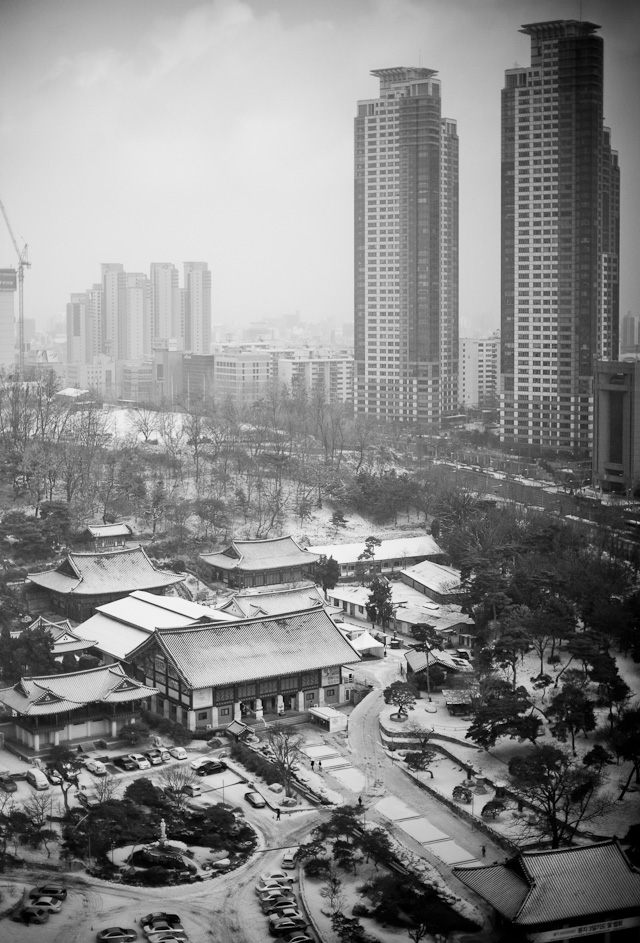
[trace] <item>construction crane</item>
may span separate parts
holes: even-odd
[[[24,304],[23,291],[24,269],[30,267],[30,263],[28,260],[28,247],[26,242],[21,252],[2,201],[0,199],[0,208],[4,217],[6,224],[18,258],[18,280],[19,302],[18,328],[19,352],[19,375],[22,380],[24,374]]]

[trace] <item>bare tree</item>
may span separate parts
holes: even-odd
[[[118,779],[112,775],[107,775],[96,779],[93,788],[93,792],[96,798],[100,803],[109,801],[116,798],[120,787],[120,783]]]
[[[292,727],[275,724],[267,729],[266,738],[274,754],[273,763],[283,776],[286,795],[290,797],[292,780],[302,754],[300,747],[302,736],[294,731]]]
[[[44,845],[48,857],[51,857],[48,842],[59,839],[59,833],[50,827],[51,818],[58,810],[58,805],[50,794],[38,792],[32,795],[23,805],[22,810],[26,816],[29,823],[28,828],[23,834],[21,839],[24,843],[37,847]]]
[[[167,794],[178,809],[185,809],[189,797],[184,791],[185,786],[193,784],[196,780],[196,775],[189,766],[176,765],[167,767],[161,771],[160,776],[161,781],[165,784]]]
[[[135,431],[143,436],[144,442],[148,442],[157,431],[158,423],[158,412],[145,406],[140,406],[129,410],[129,419],[132,427]]]

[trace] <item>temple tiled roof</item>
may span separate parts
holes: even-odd
[[[225,551],[201,554],[200,558],[210,565],[222,570],[238,570],[242,572],[251,572],[284,568],[313,564],[319,560],[318,555],[305,550],[289,535],[281,538],[247,541],[234,541]]]
[[[245,681],[315,670],[358,661],[360,656],[340,632],[324,609],[318,608],[282,616],[178,629],[160,629],[130,655],[134,663],[147,651],[161,650],[173,664],[188,686],[192,688],[227,685]]]
[[[95,524],[86,526],[86,530],[93,538],[116,537],[123,537],[127,538],[131,536],[131,530],[127,524],[123,523],[115,523],[111,524]]]
[[[326,601],[315,584],[308,584],[296,588],[272,592],[247,592],[234,594],[231,599],[221,605],[219,610],[231,613],[241,618],[255,618],[259,616],[278,615],[326,605]]]
[[[582,846],[544,851],[523,852],[507,863],[473,868],[457,867],[452,871],[461,881],[481,896],[500,913],[517,925],[528,926],[544,923],[605,914],[614,911],[633,909],[640,914],[640,873],[633,869],[617,841],[614,840]]]
[[[419,672],[426,669],[428,665],[438,664],[444,668],[451,670],[466,672],[472,672],[473,668],[465,659],[457,657],[449,652],[435,648],[430,650],[428,657],[424,651],[410,650],[404,655],[413,672]]]
[[[43,628],[47,630],[53,641],[53,655],[56,657],[69,653],[87,650],[93,646],[95,641],[76,635],[72,628],[69,620],[65,620],[58,622],[52,622],[40,616],[29,626],[29,630],[37,628]]]
[[[99,667],[85,671],[36,677],[25,677],[13,687],[0,690],[0,703],[22,716],[33,716],[46,715],[75,710],[89,703],[125,703],[149,697],[157,691],[127,676],[120,664]]]
[[[99,552],[69,552],[66,558],[55,569],[38,573],[28,574],[28,580],[47,590],[65,594],[89,596],[118,592],[126,593],[141,590],[166,587],[182,581],[184,577],[156,568],[141,547]]]

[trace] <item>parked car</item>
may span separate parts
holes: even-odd
[[[62,907],[62,902],[60,899],[49,896],[42,896],[34,899],[32,902],[32,906],[46,910],[52,913],[56,913],[60,911]]]
[[[172,757],[179,760],[187,760],[187,754],[184,748],[179,746],[175,746],[170,748],[169,752]]]
[[[39,908],[31,905],[27,905],[17,912],[13,914],[12,919],[13,921],[20,922],[42,924],[48,921],[51,912],[43,908]]]
[[[138,769],[136,762],[128,755],[114,757],[112,761],[115,766],[125,771],[130,771]]]
[[[47,883],[49,884],[40,885],[32,889],[29,893],[29,898],[36,898],[42,896],[56,898],[63,901],[67,898],[67,890],[65,886],[59,883]]]
[[[297,930],[306,930],[307,924],[304,917],[300,916],[293,916],[291,917],[269,917],[269,932],[274,936],[282,936],[283,934]]]
[[[144,931],[144,928],[158,921],[163,921],[172,926],[181,924],[181,919],[179,915],[165,912],[153,912],[141,917],[140,922]]]
[[[63,777],[59,770],[52,767],[47,767],[45,770],[45,774],[51,784],[56,785],[61,784],[63,780]]]
[[[147,933],[147,939],[148,943],[173,943],[173,941],[177,941],[177,943],[186,943],[188,939],[186,932],[177,928],[170,928],[172,929],[152,932]]]
[[[133,761],[138,769],[149,769],[151,765],[148,760],[144,755],[137,753],[129,754],[129,758]]]
[[[285,897],[290,900],[294,899],[294,893],[291,888],[280,885],[276,887],[259,893],[259,898],[261,902],[278,898]]]
[[[288,851],[282,855],[281,865],[283,869],[290,870],[295,869],[295,853]]]
[[[207,776],[222,772],[226,770],[226,764],[217,760],[208,760],[193,769],[197,776]]]
[[[99,760],[94,758],[90,758],[85,761],[85,768],[94,775],[99,776],[107,776],[107,767]]]
[[[295,877],[280,870],[275,870],[271,871],[263,872],[259,875],[261,880],[270,881],[274,880],[286,885],[291,885],[295,882]]]
[[[180,919],[170,921],[164,918],[157,917],[143,926],[143,931],[147,937],[152,933],[171,932],[178,936],[187,936]]]
[[[170,753],[169,750],[165,749],[161,749],[160,751],[162,760],[164,762],[169,762],[172,758]]]
[[[102,943],[102,941],[116,941],[116,943],[130,943],[137,938],[137,933],[135,929],[116,927],[110,927],[98,932],[96,936],[98,943]]]
[[[269,915],[274,914],[281,916],[291,915],[293,911],[300,913],[295,898],[285,898],[281,897],[271,900],[262,902],[261,905],[262,912]]]
[[[0,773],[0,786],[5,792],[10,793],[17,791],[17,785],[15,781],[9,773]]]
[[[151,765],[162,765],[162,757],[161,753],[159,749],[153,749],[148,751],[145,751],[143,755],[147,758]]]
[[[101,804],[100,800],[95,796],[88,794],[87,792],[78,790],[74,795],[77,800],[84,808],[88,810],[99,807]]]
[[[37,790],[47,790],[49,787],[49,783],[43,771],[38,768],[30,768],[26,774],[26,780],[31,786]]]
[[[314,943],[313,939],[309,935],[302,931],[293,931],[285,934],[280,939],[285,943]]]
[[[276,880],[266,881],[260,880],[256,886],[256,892],[260,897],[267,892],[272,891],[280,892],[284,890],[288,890],[290,887],[282,882],[274,881]]]
[[[264,798],[258,793],[254,791],[250,791],[244,794],[244,799],[255,808],[264,808],[266,805]]]
[[[200,796],[202,793],[202,789],[199,783],[194,783],[192,784],[186,784],[183,786],[181,791],[188,796],[193,797]]]
[[[293,894],[288,892],[283,888],[281,893],[277,892],[264,894],[259,896],[260,905],[263,912],[268,913],[270,908],[274,906],[283,905],[293,906],[296,904],[296,900]]]

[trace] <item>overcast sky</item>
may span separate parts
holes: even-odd
[[[122,262],[126,270],[148,272],[151,261],[174,261],[182,269],[183,260],[207,260],[213,273],[213,326],[231,330],[239,323],[299,311],[303,320],[353,319],[353,123],[357,99],[377,97],[378,81],[368,73],[374,68],[420,65],[438,70],[442,85],[443,115],[457,119],[460,139],[460,320],[463,333],[499,326],[499,253],[500,95],[506,67],[529,64],[529,38],[518,32],[520,25],[549,19],[580,18],[599,24],[605,43],[605,121],[611,126],[622,172],[621,312],[640,313],[640,108],[640,2],[631,0],[465,0],[0,0],[0,195],[19,241],[28,243],[32,268],[25,274],[25,317],[63,319],[68,296],[100,280],[100,262]],[[15,265],[14,249],[0,219],[0,266]]]

